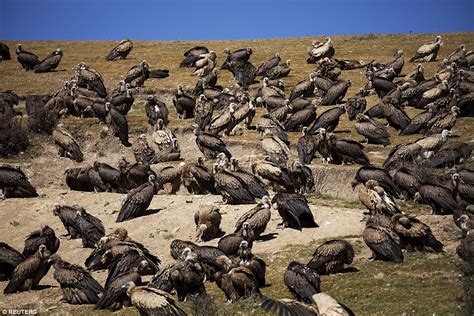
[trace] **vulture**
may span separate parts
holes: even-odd
[[[354,250],[351,244],[344,240],[330,240],[318,246],[312,256],[311,260],[308,262],[307,267],[315,271],[320,275],[334,274],[343,272],[344,268],[344,264],[351,264],[354,258]]]
[[[120,59],[126,59],[129,53],[132,51],[133,47],[133,43],[127,38],[126,38],[122,40],[115,46],[114,46],[105,58],[108,61],[112,61]]]
[[[149,165],[159,163],[159,158],[156,154],[155,150],[148,144],[147,138],[145,134],[142,134],[136,138],[136,140],[132,146],[133,153],[135,158],[136,162]]]
[[[213,51],[208,52],[210,53],[202,54],[200,55],[198,60],[195,63],[195,70],[192,75],[196,75],[200,77],[204,77],[213,71],[214,68],[216,67],[217,61],[216,62],[217,57],[216,53]]]
[[[148,284],[149,287],[155,288],[164,291],[171,294],[174,289],[173,285],[170,279],[170,274],[172,267],[173,269],[174,264],[172,264],[160,269],[160,271],[154,275],[150,282]]]
[[[400,196],[400,190],[397,184],[393,180],[389,173],[386,170],[370,165],[359,168],[351,185],[353,189],[360,183],[365,184],[369,180],[373,180],[377,181],[378,185],[380,186],[390,195],[397,198]]]
[[[143,60],[140,64],[132,67],[128,72],[125,79],[124,79],[126,83],[129,83],[131,87],[142,87],[144,83],[150,76],[149,63],[145,60]]]
[[[369,208],[371,214],[375,213],[380,214],[387,215],[391,216],[395,214],[400,213],[400,209],[395,203],[393,197],[386,193],[385,191],[379,184],[376,180],[368,180],[365,185],[369,194],[369,198],[371,199],[373,208]]]
[[[196,163],[186,163],[183,169],[182,176],[182,183],[191,194],[216,194],[215,185],[215,181],[211,171],[204,165],[204,161],[203,157],[198,157]]]
[[[310,74],[308,79],[302,81],[296,84],[293,89],[289,98],[290,102],[298,98],[299,97],[310,97],[314,95],[315,85],[315,76],[314,74]]]
[[[270,157],[266,156],[263,161],[257,161],[252,164],[252,171],[265,185],[265,183],[272,187],[274,191],[281,192],[288,192],[290,193],[295,191],[295,187],[290,174],[289,170],[284,166],[280,166],[276,164],[271,161]]]
[[[198,96],[204,93],[206,88],[213,88],[215,87],[217,83],[218,77],[217,69],[213,68],[211,72],[210,72],[206,75],[198,80],[192,93],[193,96]]]
[[[4,242],[0,242],[0,281],[6,281],[10,279],[14,270],[18,264],[25,260],[25,257],[18,251]]]
[[[178,166],[165,166],[160,169],[158,173],[157,182],[158,186],[161,187],[163,186],[166,193],[169,194],[176,194],[179,190],[181,185],[182,169],[183,169],[184,161]]]
[[[328,58],[332,58],[335,52],[332,42],[331,38],[327,37],[324,42],[316,43],[314,40],[311,46],[308,50],[309,54],[310,57],[307,59],[307,63],[314,64],[323,59],[327,57]]]
[[[63,53],[59,48],[49,55],[38,64],[33,67],[34,72],[37,73],[41,73],[50,72],[58,67],[63,55]]]
[[[214,102],[207,99],[203,93],[197,99],[195,104],[194,113],[195,123],[200,129],[205,130],[207,129],[211,121],[214,109]],[[227,116],[230,120],[231,115],[227,112]],[[229,113],[231,109],[229,105]],[[226,113],[225,111],[222,113]]]
[[[242,215],[237,221],[235,225],[235,229],[234,234],[242,231],[244,223],[247,223],[253,232],[255,238],[258,238],[265,231],[266,227],[269,222],[271,218],[271,203],[270,205],[271,200],[268,196],[264,196],[258,204],[253,208]]]
[[[238,177],[247,184],[249,192],[255,197],[260,199],[264,197],[264,196],[268,196],[268,193],[259,179],[254,175],[250,172],[239,166],[239,161],[235,158],[231,158],[230,164],[230,170],[232,174]]]
[[[445,130],[451,130],[455,126],[457,119],[458,115],[460,114],[460,110],[457,106],[453,106],[450,112],[445,113],[435,117],[427,123],[427,129],[425,135],[429,135],[438,134]]]
[[[178,118],[183,119],[194,118],[195,101],[193,97],[186,94],[183,90],[182,86],[178,85],[177,87],[177,91],[175,95],[172,100],[173,101],[173,105],[175,106]]]
[[[393,215],[391,219],[394,231],[397,233],[400,239],[400,243],[401,247],[410,250],[419,250],[421,251],[427,248],[437,252],[442,252],[444,245],[439,241],[436,238],[433,234],[429,226],[423,223],[415,217],[408,216],[401,213]]]
[[[346,306],[340,303],[329,295],[325,293],[319,293],[312,296],[312,300],[317,306],[320,315],[330,315],[351,316],[356,315]]]
[[[324,112],[320,114],[314,122],[309,131],[309,133],[313,135],[317,133],[319,129],[324,129],[328,132],[333,132],[336,128],[339,123],[340,118],[345,112],[345,107],[341,105],[336,107],[335,107]]]
[[[147,183],[143,184],[135,189],[131,190],[123,202],[117,218],[116,222],[126,221],[144,214],[144,213],[149,206],[152,200],[154,195],[157,194],[158,188],[157,189],[156,176],[150,175]]]
[[[201,128],[203,128],[207,125],[209,125],[208,127],[209,133],[216,135],[223,131],[226,136],[230,135],[231,132],[237,123],[235,119],[235,112],[237,107],[237,103],[230,103],[228,107],[222,111],[219,115],[212,119],[209,124],[201,124]],[[212,112],[211,110],[210,116],[212,116]]]
[[[146,264],[142,264],[137,267],[133,267],[130,271],[123,273],[119,275],[104,288],[104,292],[95,306],[94,309],[108,309],[114,311],[121,309],[123,305],[124,306],[131,306],[130,298],[127,296],[126,291],[125,285],[130,282],[134,282],[134,284],[141,284],[142,281],[140,273],[146,268]]]
[[[80,147],[78,143],[74,138],[68,131],[63,124],[58,124],[54,130],[52,135],[55,143],[58,148],[58,153],[60,157],[66,157],[74,161],[79,162],[83,162],[83,154]]]
[[[260,141],[261,146],[266,155],[270,157],[271,161],[279,165],[284,165],[287,163],[290,152],[289,148],[282,140],[275,136],[271,134],[266,134]]]
[[[92,166],[89,173],[89,177],[93,176],[93,178],[98,176],[99,180],[99,185],[106,189],[102,191],[108,192],[125,193],[128,191],[124,187],[122,183],[122,177],[120,171],[116,169],[105,163],[100,163],[102,162],[95,161]]]
[[[243,88],[244,90],[248,90],[249,86],[254,83],[256,75],[256,70],[254,66],[248,61],[244,62],[238,61],[231,61],[228,67],[233,72],[234,78],[237,82],[239,86]]]
[[[69,206],[63,205],[65,206],[56,205],[53,209],[53,214],[59,217],[69,234],[71,239],[81,238],[83,247],[94,248],[101,238],[105,236],[105,229],[101,220],[90,214],[83,208],[77,205]]]
[[[48,263],[52,263],[55,270],[53,277],[60,285],[63,296],[61,300],[66,302],[69,304],[96,304],[99,300],[99,296],[103,291],[102,287],[91,275],[89,271],[78,265],[72,264],[62,260],[58,254],[54,254],[48,259]]]
[[[184,52],[183,57],[184,57],[180,64],[180,68],[191,68],[196,66],[196,61],[199,60],[201,55],[204,54],[208,54],[209,52],[208,48],[203,46],[196,46]]]
[[[5,43],[0,42],[0,61],[6,60],[10,60],[11,58],[11,56],[9,48]]]
[[[456,253],[458,254],[460,258],[469,263],[474,263],[474,229],[470,229],[467,233],[465,238],[461,239],[461,241],[459,245],[456,249]]]
[[[349,120],[352,121],[357,118],[357,114],[362,113],[365,111],[367,102],[365,98],[365,90],[363,89],[360,91],[354,96],[348,99],[347,103],[345,104],[345,108],[348,115]]]
[[[321,292],[320,287],[320,278],[317,272],[303,264],[296,261],[292,261],[287,268],[284,274],[284,282],[290,291],[298,300],[308,304],[312,304],[312,296],[316,294]]]
[[[94,69],[89,67],[83,61],[76,66],[75,73],[75,77],[77,81],[77,86],[86,88],[95,92],[99,95],[99,97],[103,98],[107,97],[107,92],[101,74]]]
[[[256,76],[262,76],[267,77],[268,72],[275,67],[278,66],[278,65],[281,60],[280,54],[276,52],[275,56],[266,60],[261,64],[259,66],[257,69],[256,74]]]
[[[156,125],[158,120],[161,119],[166,127],[169,121],[168,120],[169,111],[165,103],[158,100],[154,95],[149,95],[146,100],[145,109],[146,114],[148,118],[148,122],[152,127]]]
[[[24,248],[22,254],[24,257],[28,257],[32,255],[37,252],[39,247],[43,244],[52,255],[58,251],[60,244],[60,240],[57,238],[53,229],[46,225],[42,225],[40,230],[36,230],[29,234],[25,240],[24,244]]]
[[[304,126],[302,130],[302,136],[298,139],[297,144],[297,148],[298,156],[300,163],[307,165],[311,164],[312,161],[316,154],[318,146],[318,142],[313,136],[308,133],[308,127]]]
[[[379,104],[381,111],[382,117],[386,119],[389,125],[398,130],[402,130],[410,123],[410,119],[404,110],[398,109],[396,104],[394,104],[395,101],[390,97],[386,97],[383,102]]]
[[[5,288],[3,292],[5,294],[11,294],[23,291],[30,291],[36,288],[39,283],[49,270],[51,264],[47,262],[51,254],[47,249],[45,245],[39,245],[37,250],[16,266],[12,273],[10,281]]]
[[[413,199],[416,193],[421,185],[420,179],[416,176],[414,171],[409,169],[405,167],[400,167],[393,175],[393,180],[400,190],[403,196],[406,200]]]
[[[224,257],[222,261],[224,261],[223,267],[224,265],[223,271],[219,271],[216,275],[216,284],[224,293],[228,301],[233,303],[239,300],[251,297],[261,297],[261,293],[259,289],[258,282],[252,271],[244,267],[232,267],[232,263],[228,257]]]
[[[403,255],[398,236],[390,227],[385,227],[378,224],[376,219],[372,215],[367,222],[363,234],[364,243],[371,249],[372,255],[371,260],[379,260],[388,261],[396,263],[403,263]],[[385,215],[377,215],[381,217]]]
[[[469,144],[465,143],[460,143],[444,148],[439,151],[433,156],[428,160],[427,165],[433,168],[437,168],[448,167],[450,168],[457,164],[461,164],[468,160],[471,156],[472,152],[472,148]]]
[[[88,173],[91,168],[87,167],[78,168],[67,168],[64,173],[66,176],[65,181],[67,185],[71,190],[78,191],[90,192],[99,191],[98,189],[91,180]]]
[[[383,99],[386,95],[392,91],[393,91],[398,87],[390,80],[382,77],[376,76],[375,75],[375,74],[370,71],[367,72],[367,78],[368,76],[369,84],[368,82],[369,87],[373,88],[380,99]]]
[[[283,221],[279,226],[283,228],[289,227],[297,230],[301,230],[306,227],[308,228],[319,227],[319,225],[315,223],[313,215],[309,207],[307,199],[301,194],[297,194],[277,193],[272,200],[272,207],[277,210]]]
[[[296,192],[302,194],[314,192],[314,177],[311,168],[301,163],[297,160],[292,163],[290,167],[291,176]]]
[[[412,118],[410,122],[405,128],[400,131],[399,135],[410,135],[419,133],[423,133],[426,129],[429,122],[436,116],[436,112],[433,104],[426,106],[429,108],[428,109],[418,114]]]
[[[221,69],[230,69],[230,66],[231,62],[235,61],[242,62],[247,62],[249,59],[252,53],[252,48],[248,47],[246,48],[239,49],[233,52],[232,52],[227,48],[223,50],[223,53],[227,54],[227,57],[224,63],[222,64]]]
[[[240,230],[236,233],[232,233],[224,236],[219,240],[218,244],[218,248],[228,256],[236,255],[239,251],[240,247],[242,241],[246,241],[250,244],[247,246],[251,247],[254,239],[254,233],[249,223],[243,222]]]
[[[354,163],[362,165],[366,165],[371,164],[366,154],[363,150],[363,145],[358,142],[351,139],[342,138],[338,138],[333,134],[329,134],[329,140],[330,146],[332,146],[337,153],[343,163]]]
[[[345,80],[347,81],[341,81],[335,84],[328,89],[324,97],[321,101],[321,105],[334,105],[340,103],[344,97],[348,89],[351,85],[351,81],[349,80]]]
[[[150,175],[156,176],[155,172],[150,168],[149,164],[137,162],[138,163],[131,164],[122,156],[120,160],[119,159],[118,169],[120,173],[121,180],[122,186],[128,190],[133,189],[147,182]]]
[[[466,204],[474,204],[474,184],[470,183],[466,183],[457,172],[451,175],[451,176],[454,187],[452,191],[453,195],[454,196],[455,196],[460,205]]]
[[[3,192],[3,198],[30,198],[39,196],[37,192],[30,182],[26,174],[21,170],[20,166],[15,166],[8,164],[0,164],[0,188]]]
[[[342,164],[342,158],[334,143],[336,139],[336,136],[331,134],[329,135],[325,132],[327,131],[323,128],[318,129],[319,133],[318,142],[318,151],[322,158],[322,162],[324,163]]]
[[[126,293],[130,298],[131,302],[137,309],[141,315],[166,315],[183,316],[187,315],[184,311],[177,306],[171,295],[158,289],[147,286],[136,286],[134,282],[129,282],[122,286],[126,289]]]
[[[288,99],[284,100],[284,105],[278,107],[270,111],[262,116],[263,118],[267,118],[271,120],[276,123],[283,122],[287,119],[288,114],[293,110],[293,107]]]
[[[264,287],[266,284],[265,278],[266,270],[266,265],[265,261],[251,253],[251,250],[247,241],[243,240],[240,244],[239,254],[239,266],[249,269],[254,275],[257,281],[259,287]]]
[[[269,298],[265,298],[262,302],[260,306],[263,310],[271,315],[276,315],[307,316],[315,316],[320,315],[319,311],[317,307],[310,304],[305,304],[296,300],[289,299],[285,298],[277,300]]]
[[[437,36],[434,42],[426,43],[419,47],[417,51],[414,56],[409,60],[412,62],[423,61],[430,62],[435,61],[440,48],[442,46],[441,37],[442,36]]]
[[[266,72],[266,76],[271,80],[275,80],[280,78],[287,77],[291,71],[290,64],[291,66],[291,60],[289,59],[284,63],[276,66]]]
[[[26,71],[31,70],[37,65],[40,63],[38,56],[33,53],[26,51],[23,50],[21,44],[17,44],[16,50],[17,58],[18,62],[21,64],[22,70]]]
[[[389,170],[409,162],[414,162],[420,153],[423,148],[415,142],[404,144],[399,144],[393,147],[388,154],[382,166],[385,169]]]
[[[255,203],[255,198],[250,191],[248,185],[239,177],[224,169],[224,167],[214,163],[213,172],[217,193],[221,195],[223,199],[224,203],[231,204],[251,204]]]
[[[357,133],[365,137],[366,143],[371,144],[380,144],[384,146],[390,145],[390,134],[387,129],[386,126],[374,119],[373,119],[366,115],[359,112],[356,116],[356,122],[355,126]]]
[[[204,132],[196,125],[194,125],[195,129],[194,134],[196,137],[196,143],[199,149],[207,159],[216,159],[219,153],[224,153],[226,157],[231,158],[231,153],[227,149],[225,144],[218,136],[208,133]]]
[[[430,136],[422,138],[416,141],[415,144],[421,147],[419,155],[427,159],[428,159],[438,152],[445,143],[447,142],[448,138],[452,136],[452,132],[445,129],[440,133],[434,136]]]
[[[206,294],[206,290],[204,285],[205,275],[201,265],[196,259],[190,248],[185,248],[183,251],[184,260],[180,261],[173,265],[170,272],[170,278],[174,288],[176,291],[179,301],[184,301],[189,296],[198,296]]]
[[[367,66],[364,61],[358,60],[346,60],[334,59],[335,63],[336,62],[338,67],[342,70],[351,70],[356,69],[363,68]]]
[[[159,119],[154,129],[155,129],[152,136],[154,142],[157,146],[159,150],[157,158],[159,158],[157,162],[176,161],[181,160],[181,153],[177,138],[171,130],[164,126],[163,120]]]
[[[134,102],[134,98],[132,94],[132,90],[130,88],[130,84],[126,84],[125,81],[121,80],[123,87],[124,85],[124,90],[119,92],[120,93],[112,93],[112,94],[108,96],[107,100],[111,103],[111,105],[115,106],[118,111],[124,115],[127,115],[131,108]]]
[[[404,51],[402,50],[398,50],[398,52],[397,50],[390,61],[389,61],[385,64],[385,68],[392,68],[397,76],[399,76],[403,67],[405,62],[404,59],[403,54],[404,56]]]
[[[300,126],[307,127],[311,125],[314,121],[315,120],[317,115],[316,114],[315,107],[311,105],[310,106],[304,109],[298,111],[292,114],[283,124],[285,131],[292,131],[296,130],[300,128]]]
[[[118,137],[122,144],[127,147],[131,146],[128,139],[128,122],[126,117],[122,114],[113,106],[108,102],[104,105],[107,112],[107,115],[105,119],[107,126],[109,130],[114,136]]]
[[[195,221],[197,235],[196,236],[197,241],[207,241],[212,239],[216,237],[220,232],[220,226],[222,217],[220,211],[218,207],[211,205],[201,205],[199,209],[194,213],[194,223]]]

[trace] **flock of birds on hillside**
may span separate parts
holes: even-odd
[[[361,164],[351,185],[358,193],[360,201],[367,209],[363,239],[372,252],[371,259],[402,263],[405,251],[427,251],[442,252],[444,245],[436,238],[428,225],[401,210],[396,200],[411,200],[431,206],[433,214],[451,215],[462,234],[456,253],[465,261],[474,263],[474,171],[462,165],[471,160],[472,144],[461,143],[445,146],[459,117],[474,115],[474,55],[462,45],[442,61],[433,77],[425,78],[423,64],[417,64],[405,75],[401,75],[405,65],[404,52],[399,49],[387,63],[336,59],[332,39],[326,38],[323,42],[311,44],[307,61],[317,68],[287,94],[281,78],[289,76],[291,61],[282,62],[280,54],[276,54],[256,67],[251,63],[252,49],[223,50],[227,57],[218,71],[217,54],[202,45],[185,51],[180,67],[193,69],[198,78],[193,91],[187,91],[179,84],[173,99],[178,118],[192,123],[196,144],[202,154],[196,161],[182,161],[178,138],[168,126],[169,116],[168,106],[154,95],[146,96],[145,111],[153,132],[151,146],[145,133],[130,143],[127,116],[134,103],[137,91],[150,78],[162,78],[169,75],[167,70],[151,70],[146,60],[130,70],[114,91],[108,93],[100,73],[83,62],[77,65],[71,78],[49,98],[26,98],[26,112],[32,116],[43,109],[55,119],[66,116],[95,117],[107,127],[103,132],[118,138],[125,147],[131,146],[136,162],[128,162],[123,156],[116,167],[97,161],[90,165],[65,169],[65,182],[71,190],[91,192],[114,192],[126,195],[115,221],[122,222],[150,214],[147,208],[160,189],[174,195],[183,185],[190,194],[220,194],[225,204],[257,204],[236,222],[234,232],[225,234],[220,228],[222,217],[218,205],[202,205],[195,213],[196,241],[173,240],[169,249],[176,262],[166,267],[160,266],[160,259],[140,243],[130,238],[125,228],[119,228],[108,234],[101,220],[78,205],[56,205],[52,211],[63,224],[69,239],[81,238],[83,247],[92,249],[83,267],[63,261],[58,253],[60,242],[54,230],[46,225],[27,236],[23,251],[18,251],[5,243],[0,243],[0,280],[9,281],[3,293],[8,294],[35,289],[52,265],[65,302],[72,304],[94,304],[97,309],[117,310],[133,304],[143,315],[185,315],[171,294],[175,293],[179,301],[206,295],[205,283],[215,282],[231,303],[247,297],[257,298],[266,311],[283,315],[352,315],[351,310],[320,290],[320,275],[345,272],[345,264],[351,264],[355,254],[352,245],[344,240],[331,240],[319,245],[307,263],[292,261],[284,274],[284,282],[295,299],[274,299],[264,296],[260,289],[265,286],[266,261],[251,252],[253,243],[260,240],[275,209],[281,217],[280,229],[318,229],[305,194],[315,191],[315,180],[310,165],[317,156],[326,164]],[[1,164],[0,169],[0,185],[4,198],[30,198],[39,195],[20,166]],[[255,159],[247,166],[242,165],[226,145],[225,139],[248,130],[256,130],[260,135],[260,146],[265,155]],[[63,55],[60,48],[41,60],[18,44],[16,52],[18,61],[24,71],[44,72],[56,70]],[[58,124],[53,127],[52,135],[60,156],[80,163],[85,158],[80,145],[66,125]],[[422,134],[421,138],[393,146],[381,167],[371,164],[363,144],[390,145],[390,129],[396,129],[400,135]],[[342,71],[363,67],[368,81],[356,94],[344,100],[352,81],[339,79]],[[409,62],[435,62],[442,43],[439,35],[434,41],[421,46]],[[19,98],[13,91],[0,93],[0,115],[3,120],[14,120]],[[334,131],[345,113],[365,142],[338,137]],[[126,58],[133,49],[132,41],[125,39],[112,49],[105,59],[112,61]],[[218,86],[219,71],[231,71],[239,87]],[[302,132],[296,144],[298,160],[290,161],[289,131]],[[97,270],[109,270],[105,284],[98,283],[90,273]],[[366,110],[366,97],[375,93],[380,101]],[[172,161],[182,162],[161,167],[157,173],[149,165]],[[252,124],[258,107],[266,109],[258,124]],[[407,115],[406,106],[424,110],[412,118]],[[3,60],[10,59],[8,47],[1,43],[0,52]],[[219,237],[217,248],[198,244]],[[142,275],[154,275],[149,284],[143,284]],[[251,87],[259,76],[262,80],[258,88]]]

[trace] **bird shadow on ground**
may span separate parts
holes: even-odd
[[[361,271],[355,267],[351,266],[350,267],[344,268],[339,273],[343,274],[348,273],[353,273]]]
[[[155,214],[159,213],[162,209],[147,209],[147,210],[142,213],[141,213],[134,218],[138,218],[141,217]]]
[[[37,285],[34,289],[35,291],[39,291],[52,288],[57,288],[57,286],[51,285]]]
[[[274,239],[278,236],[278,233],[269,233],[269,234],[259,236],[259,237],[255,239],[258,241],[268,241]]]
[[[349,130],[336,130],[338,131],[334,131],[332,132],[338,134],[343,133],[351,133],[351,131]]]

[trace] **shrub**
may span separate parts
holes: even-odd
[[[42,133],[46,134],[51,135],[56,126],[58,122],[58,118],[57,114],[52,111],[50,111],[46,108],[40,108],[35,111],[28,119],[28,127],[30,131],[37,133]]]
[[[28,147],[29,143],[28,139],[27,134],[20,121],[14,119],[10,119],[0,118],[0,157],[7,158],[7,157],[16,155],[24,151]]]

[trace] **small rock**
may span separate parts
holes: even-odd
[[[382,272],[379,273],[374,276],[374,278],[379,279],[381,279],[385,277],[385,274]]]
[[[152,233],[150,233],[148,237],[150,238],[154,238],[156,236]]]
[[[177,228],[173,229],[172,234],[176,234],[180,229],[180,227],[175,227]]]
[[[105,202],[104,205],[105,208],[107,206],[110,205],[110,202]]]
[[[193,203],[193,200],[186,200],[186,203],[190,204],[188,203]]]
[[[19,222],[15,221],[11,221],[10,224],[15,227],[19,226],[21,224]]]

